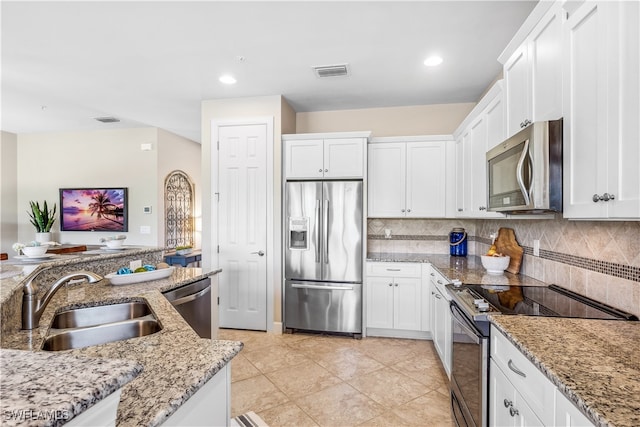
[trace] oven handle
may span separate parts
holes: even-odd
[[[529,141],[528,138],[525,142],[525,145],[521,155],[518,161],[516,171],[516,178],[521,192],[525,200],[525,204],[530,205],[531,177],[529,177],[529,189],[526,188],[524,183],[525,179],[523,172],[523,167],[525,160],[529,155],[528,149],[529,147]],[[531,173],[531,170],[528,172]]]
[[[464,421],[464,416],[462,413],[464,423],[460,423],[458,420],[458,411],[456,411],[456,406],[459,410],[460,408],[460,404],[455,394],[456,393],[450,392],[451,398],[451,411],[453,415],[455,424],[456,427],[465,427],[467,424],[465,419]]]
[[[452,316],[463,330],[474,339],[474,344],[480,344],[483,337],[476,327],[472,325],[456,304],[453,301],[450,305],[450,309]]]

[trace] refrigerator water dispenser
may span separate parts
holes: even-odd
[[[308,232],[309,233],[309,217],[289,217],[289,249],[294,250],[309,250]]]

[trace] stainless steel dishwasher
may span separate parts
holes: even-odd
[[[168,300],[187,322],[201,338],[211,338],[211,278],[206,278],[163,293]]]

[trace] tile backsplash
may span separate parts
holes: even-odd
[[[469,236],[468,252],[471,256],[486,253],[491,242],[490,235],[502,227],[514,229],[517,241],[525,250],[521,273],[550,284],[554,283],[640,316],[640,222],[626,221],[613,222],[597,221],[571,221],[558,219],[514,219],[492,220],[454,219],[438,220],[416,219],[368,219],[368,252],[449,254],[448,233],[455,227],[464,227]],[[540,256],[533,256],[534,240],[540,240]],[[385,229],[391,230],[391,238],[385,238]]]

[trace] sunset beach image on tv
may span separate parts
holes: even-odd
[[[127,188],[66,188],[60,190],[60,199],[61,231],[94,231],[123,232],[128,230],[127,223]]]

